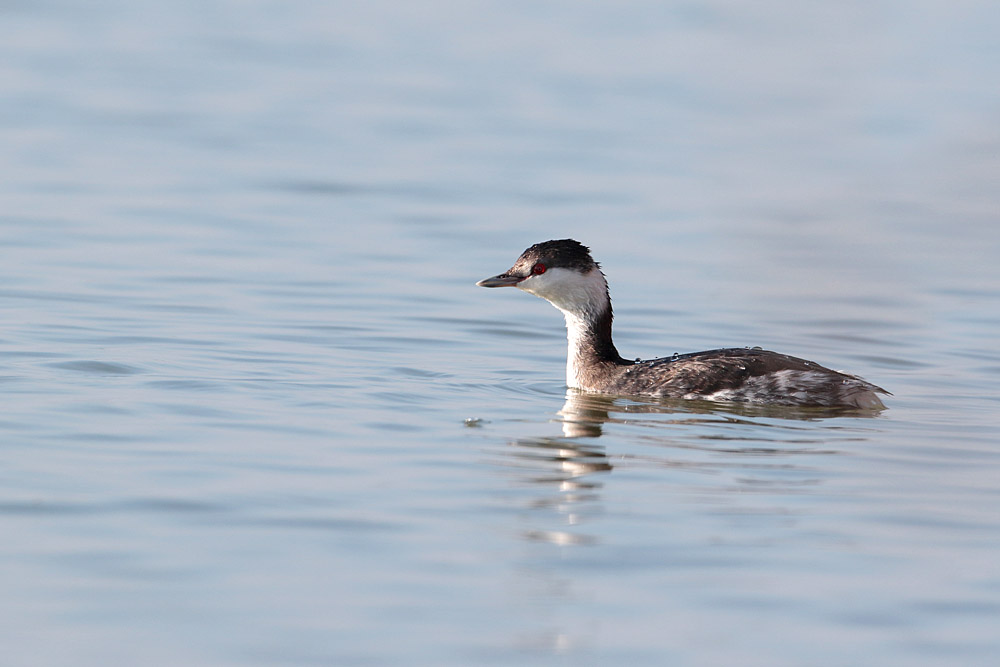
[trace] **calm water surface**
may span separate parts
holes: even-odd
[[[398,3],[61,3],[7,3],[0,12],[0,384],[5,408],[0,416],[0,642],[11,665],[601,664],[748,665],[989,665],[1000,655],[1000,351],[1000,106],[996,8],[989,2],[880,2],[806,8],[794,3],[607,4]],[[721,346],[761,345],[861,374],[895,393],[878,415],[775,411],[580,396],[564,390],[564,330],[559,312],[522,292],[477,289],[474,281],[506,269],[528,244],[568,235],[589,244],[610,278],[622,354],[647,357]]]

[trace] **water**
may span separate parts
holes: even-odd
[[[997,12],[990,2],[888,2],[807,7],[794,4],[510,3],[100,3],[8,3],[0,12],[0,198],[0,365],[4,403],[0,457],[0,640],[7,665],[366,664],[987,665],[1000,651],[999,413],[1000,233]],[[473,282],[503,270],[531,243],[570,235],[590,245],[611,279],[621,353],[645,358],[726,345],[761,345],[861,374],[896,394],[874,418],[566,396],[562,318],[546,303],[513,290],[481,290]]]

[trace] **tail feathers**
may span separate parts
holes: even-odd
[[[890,392],[876,385],[870,383],[856,376],[848,376],[856,382],[845,386],[842,394],[844,403],[848,405],[864,409],[879,410],[885,408],[885,405],[877,394],[892,395]]]

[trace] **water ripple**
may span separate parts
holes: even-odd
[[[112,375],[124,376],[142,373],[143,371],[137,367],[122,363],[93,360],[81,360],[77,361],[57,362],[48,364],[50,367],[101,376]]]

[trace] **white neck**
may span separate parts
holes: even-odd
[[[583,350],[588,334],[588,325],[586,320],[574,313],[564,310],[567,332],[568,347],[567,352],[566,383],[568,387],[579,389],[585,388],[582,382],[582,377],[584,358]]]
[[[567,268],[551,268],[544,274],[533,276],[518,284],[519,288],[549,301],[565,315],[568,343],[566,376],[567,385],[572,388],[586,388],[583,378],[586,363],[593,361],[595,345],[595,322],[609,312],[610,305],[606,280],[600,270],[595,268],[585,275]],[[610,339],[610,324],[607,332]]]

